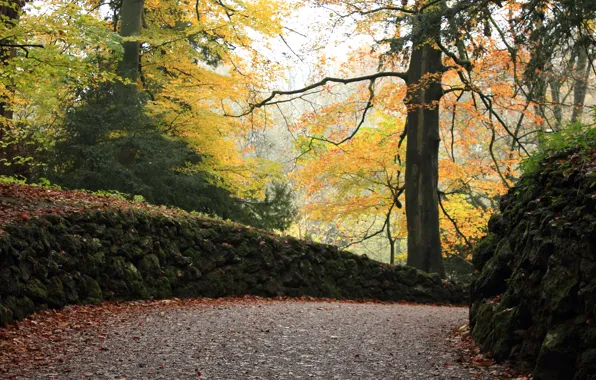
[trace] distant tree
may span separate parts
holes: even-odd
[[[545,117],[542,111],[544,88],[537,80],[530,80],[532,71],[541,72],[542,66],[531,64],[541,55],[536,48],[549,26],[545,22],[541,34],[532,35],[531,28],[540,27],[539,21],[546,14],[564,14],[569,31],[580,25],[584,32],[570,32],[569,35],[584,35],[575,49],[593,38],[592,1],[573,1],[553,2],[536,0],[520,1],[481,0],[477,1],[418,0],[414,1],[353,1],[318,0],[307,3],[325,8],[330,13],[334,26],[350,18],[357,26],[356,31],[371,35],[376,41],[375,51],[380,58],[379,69],[372,74],[352,77],[325,77],[306,87],[287,91],[274,91],[268,96],[257,95],[250,103],[248,111],[293,100],[302,100],[310,93],[330,91],[332,86],[340,84],[365,83],[368,88],[368,97],[360,99],[361,117],[352,128],[322,129],[312,135],[311,142],[321,141],[338,146],[355,137],[373,108],[387,100],[380,100],[379,93],[387,86],[388,78],[400,78],[405,84],[404,106],[407,116],[406,129],[401,138],[406,143],[405,166],[405,202],[408,230],[408,264],[423,270],[443,274],[439,216],[439,151],[442,134],[440,108],[449,104],[451,109],[474,120],[474,132],[464,136],[473,136],[483,129],[489,133],[484,141],[498,177],[507,188],[515,177],[515,163],[531,152],[529,145],[536,144],[536,126],[540,127]],[[573,119],[582,107],[587,67],[585,57],[579,53],[575,69],[578,79],[575,83],[577,97]],[[493,201],[489,198],[480,202],[463,179],[456,188],[448,190],[450,194],[465,194],[468,200],[481,208]],[[451,148],[446,151],[455,164],[455,127],[459,122],[453,114],[451,130]],[[476,178],[489,176],[487,171],[477,173]],[[553,16],[552,25],[558,22]],[[306,144],[308,150],[314,145]]]
[[[287,230],[295,220],[297,212],[294,202],[293,194],[288,184],[280,182],[274,182],[266,191],[264,199],[248,199],[240,200],[242,210],[246,213],[246,216],[239,218],[242,222],[258,228],[283,231]]]
[[[444,73],[449,69],[443,65],[443,58],[450,53],[443,45],[445,20],[453,25],[456,17],[474,18],[494,1],[487,0],[472,2],[423,1],[409,2],[359,1],[346,2],[328,1],[314,1],[316,5],[327,7],[340,19],[353,18],[364,25],[363,29],[377,22],[383,23],[388,31],[399,30],[400,38],[385,38],[380,42],[389,46],[389,51],[394,58],[401,58],[403,62],[385,60],[379,67],[400,67],[404,61],[408,62],[406,71],[380,71],[374,74],[343,79],[327,77],[307,87],[289,91],[276,91],[264,99],[256,99],[249,108],[252,110],[276,103],[278,97],[300,94],[334,83],[346,84],[363,82],[368,83],[369,95],[365,103],[361,120],[347,138],[336,140],[323,139],[338,146],[355,136],[375,102],[375,84],[384,78],[401,78],[406,84],[405,104],[407,111],[406,127],[402,140],[407,134],[405,165],[405,190],[408,238],[408,264],[425,271],[438,273],[444,277],[439,226],[439,203],[438,182],[440,133],[439,128],[439,103],[445,93],[441,83]]]
[[[137,195],[152,203],[178,207],[190,211],[197,211],[245,223],[259,228],[285,230],[292,221],[295,210],[292,205],[292,196],[287,186],[275,183],[267,193],[265,199],[240,199],[224,188],[214,185],[209,173],[193,168],[203,160],[183,139],[169,136],[159,129],[157,122],[145,114],[141,100],[133,100],[124,108],[115,94],[118,90],[112,85],[106,85],[91,91],[85,90],[79,93],[80,104],[66,110],[63,131],[55,146],[46,175],[53,182],[69,188],[96,190],[115,190],[133,197]]]

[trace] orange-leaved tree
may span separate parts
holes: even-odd
[[[301,137],[297,143],[310,145],[311,152],[300,163],[299,169],[294,175],[298,188],[302,190],[306,197],[305,206],[302,211],[308,219],[317,222],[334,224],[342,237],[339,243],[345,249],[375,238],[383,239],[389,247],[389,261],[394,264],[400,238],[405,238],[406,232],[405,214],[400,209],[404,200],[402,195],[404,187],[403,165],[396,159],[396,153],[399,149],[397,139],[392,138],[396,128],[396,121],[391,119],[380,119],[374,127],[361,127],[359,139],[352,139],[339,146],[320,142],[312,143],[308,137]],[[320,119],[315,126],[322,127]]]
[[[528,152],[520,139],[526,129],[525,121],[532,111],[530,98],[518,98],[511,86],[516,80],[506,70],[499,73],[484,72],[482,65],[491,60],[487,50],[498,54],[498,47],[490,33],[482,34],[490,15],[503,6],[500,1],[485,0],[473,2],[465,1],[340,1],[329,0],[313,2],[327,9],[336,23],[351,18],[356,26],[354,33],[364,33],[372,35],[381,51],[378,69],[369,74],[350,77],[325,77],[308,86],[294,90],[273,92],[267,97],[255,97],[248,111],[275,104],[321,88],[331,93],[334,86],[364,83],[369,90],[367,98],[360,102],[362,120],[334,129],[324,128],[310,138],[314,141],[325,141],[334,145],[342,145],[353,138],[365,123],[366,118],[372,108],[385,103],[377,91],[384,89],[402,96],[403,100],[393,95],[396,104],[383,105],[390,112],[402,111],[406,118],[405,134],[401,137],[406,144],[405,165],[405,201],[408,236],[408,264],[423,270],[445,275],[442,261],[440,227],[440,195],[463,194],[470,202],[478,195],[466,188],[470,181],[501,182],[508,187],[515,167],[511,164],[519,158],[518,150]],[[485,148],[484,158],[492,159],[492,163],[484,159],[476,165],[464,165],[458,168],[471,174],[474,166],[476,172],[458,180],[459,186],[439,182],[439,168],[442,124],[453,126],[451,135],[454,145],[447,153],[455,160]],[[481,137],[472,149],[454,147],[467,137],[465,130],[454,127],[472,124],[467,135]],[[452,103],[451,110],[457,110],[457,115],[450,120],[438,111]],[[403,80],[402,86],[380,85],[389,78]],[[481,116],[476,122],[464,124],[461,119],[475,114]],[[502,92],[491,85],[503,80]],[[490,193],[478,208],[491,203]],[[494,165],[495,170],[485,171],[486,165]],[[508,109],[508,102],[516,103],[514,109]],[[497,151],[496,146],[513,148]],[[325,123],[326,115],[319,115],[321,122]],[[473,109],[466,109],[468,104],[473,104]]]

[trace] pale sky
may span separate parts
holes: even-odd
[[[359,47],[372,44],[374,40],[369,36],[346,36],[354,26],[353,21],[349,20],[332,31],[329,30],[330,12],[322,8],[308,7],[302,7],[290,18],[284,21],[287,46],[281,38],[275,39],[273,54],[280,60],[291,65],[292,69],[288,74],[288,82],[282,83],[283,88],[278,89],[286,90],[305,86],[321,78],[312,69],[318,62],[321,56],[325,56],[328,62],[327,66],[329,75],[339,75],[337,72],[341,65],[347,61],[350,52]],[[317,47],[312,46],[320,41]]]

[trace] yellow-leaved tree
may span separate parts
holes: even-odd
[[[403,200],[402,194],[404,189],[403,174],[404,166],[397,160],[396,152],[400,150],[397,139],[392,138],[400,121],[391,118],[379,119],[375,126],[361,128],[359,138],[350,140],[340,145],[336,145],[319,142],[313,143],[305,136],[299,144],[309,144],[311,151],[301,162],[299,169],[294,175],[297,185],[305,194],[305,206],[302,211],[305,217],[315,223],[333,224],[339,233],[339,239],[330,242],[347,248],[362,245],[365,253],[370,240],[384,240],[383,245],[389,247],[389,261],[394,264],[399,248],[399,239],[404,239],[406,235],[405,214],[401,209]],[[377,258],[386,260],[388,256],[373,253]],[[319,121],[316,125],[319,129],[323,124]]]
[[[253,47],[256,41],[275,37],[282,33],[281,20],[289,9],[280,1],[227,1],[182,2],[163,0],[124,0],[120,12],[123,29],[126,17],[136,18],[136,31],[129,31],[123,38],[136,43],[129,48],[136,52],[131,67],[138,68],[138,73],[130,78],[149,96],[147,110],[155,119],[160,120],[162,130],[169,134],[183,137],[202,157],[202,161],[184,170],[200,170],[211,174],[217,185],[224,187],[241,197],[262,197],[265,185],[278,175],[280,167],[277,163],[250,156],[250,148],[243,144],[251,128],[263,128],[260,118],[244,119],[227,117],[226,112],[234,109],[236,104],[249,96],[250,91],[276,78],[277,72],[270,62]],[[123,64],[127,65],[126,41]]]
[[[262,117],[242,118],[225,117],[226,112],[233,112],[249,94],[277,77],[279,68],[262,54],[270,40],[282,33],[281,21],[290,9],[283,1],[216,1],[184,2],[165,0],[131,0],[104,2],[94,0],[26,2],[7,0],[0,3],[0,13],[4,22],[1,31],[3,73],[0,91],[2,174],[32,176],[32,171],[37,170],[36,176],[43,176],[47,168],[33,169],[29,157],[42,148],[48,151],[64,133],[63,123],[79,108],[83,99],[99,89],[127,107],[135,108],[140,101],[144,113],[154,121],[162,134],[168,138],[184,141],[199,156],[176,169],[189,174],[201,171],[215,185],[225,189],[237,197],[262,198],[267,184],[279,176],[280,164],[257,157],[252,151],[249,136],[254,129],[265,128]],[[123,127],[109,132],[105,137],[113,140],[131,137],[134,131]],[[143,153],[134,147],[124,154],[133,157]]]

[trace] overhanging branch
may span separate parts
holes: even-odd
[[[36,44],[18,44],[4,43],[0,42],[0,48],[17,48],[21,49],[25,51],[25,55],[28,59],[29,55],[29,51],[28,48],[44,48],[44,45]]]
[[[226,116],[239,117],[243,117],[251,113],[256,109],[264,107],[270,104],[272,100],[279,96],[294,95],[309,91],[325,85],[329,83],[339,83],[345,85],[365,81],[369,81],[373,83],[378,79],[390,77],[396,77],[407,81],[407,73],[403,72],[379,72],[374,74],[364,76],[349,78],[345,78],[327,77],[317,82],[300,89],[284,91],[277,90],[272,92],[268,97],[258,103],[250,104],[248,110],[238,115],[232,115],[226,114]]]
[[[472,248],[473,246],[459,228],[456,222],[446,211],[442,203],[441,196],[444,194],[439,193],[438,199],[440,207],[443,213],[450,221],[453,225],[457,232],[463,239],[468,247]]]

